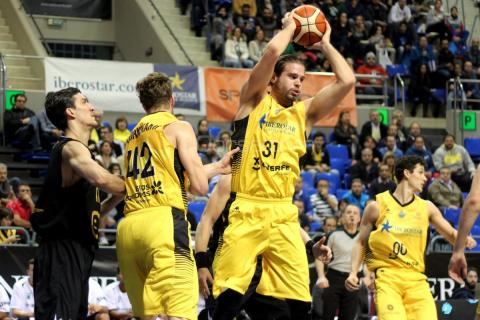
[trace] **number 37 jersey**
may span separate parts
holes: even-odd
[[[277,103],[272,96],[266,95],[248,117],[234,122],[234,132],[232,136],[232,148],[240,147],[240,152],[235,155],[232,164],[232,192],[257,197],[275,199],[292,198],[294,191],[294,185],[300,174],[299,158],[306,153],[305,124],[305,102],[298,102],[290,107],[286,108]]]
[[[369,270],[373,271],[379,268],[388,267],[393,267],[413,270],[423,273],[425,268],[424,259],[428,233],[429,221],[427,205],[426,201],[415,195],[413,199],[408,204],[401,205],[389,190],[376,195],[376,199],[379,211],[379,215],[374,230],[370,234],[365,254],[365,261]]]
[[[161,206],[169,206],[185,211],[187,205],[186,190],[187,178],[176,148],[169,142],[164,133],[164,127],[177,120],[170,112],[158,112],[143,117],[132,132],[126,143],[125,152],[126,183],[125,214],[139,210]]]

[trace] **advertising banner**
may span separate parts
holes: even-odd
[[[68,17],[90,18],[95,19],[111,19],[112,13],[112,0],[41,0],[43,1],[35,0],[23,0],[21,1],[25,8],[26,12],[37,15],[59,16]]]

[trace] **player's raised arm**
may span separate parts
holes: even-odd
[[[287,14],[283,21],[283,29],[272,38],[265,49],[264,53],[259,61],[252,70],[249,78],[242,88],[240,95],[240,106],[235,117],[235,120],[242,119],[249,115],[261,99],[267,88],[274,72],[275,65],[278,59],[285,50],[292,39],[295,29],[295,23],[290,14]]]
[[[375,223],[378,218],[379,212],[377,203],[374,201],[369,204],[365,209],[360,225],[359,236],[352,250],[351,271],[349,277],[345,280],[345,285],[348,291],[354,291],[359,289],[359,281],[357,276],[357,272],[359,268],[363,262],[364,258],[364,254],[366,247],[369,235],[373,228]]]
[[[333,46],[330,42],[331,27],[327,22],[327,29],[320,42],[315,44],[310,48],[320,50],[330,63],[335,74],[336,78],[335,82],[323,88],[313,97],[305,101],[306,109],[306,113],[307,131],[309,132],[316,122],[330,112],[331,109],[337,106],[340,102],[355,84],[355,77],[351,68],[343,57]]]

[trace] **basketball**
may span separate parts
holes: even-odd
[[[321,41],[322,37],[326,30],[327,26],[326,18],[325,17],[321,10],[314,6],[308,5],[302,5],[293,10],[292,14],[296,25],[296,29],[294,33],[293,41],[298,44],[307,47],[312,45],[317,42]]]

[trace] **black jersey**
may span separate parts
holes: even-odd
[[[82,178],[73,185],[67,188],[62,187],[62,151],[65,144],[76,140],[68,138],[62,138],[53,148],[48,168],[48,175],[46,179],[41,193],[31,218],[32,228],[45,240],[60,240],[65,239],[74,240],[86,245],[97,245],[98,241],[98,232],[100,213],[100,200],[98,188],[94,187],[86,180]]]

